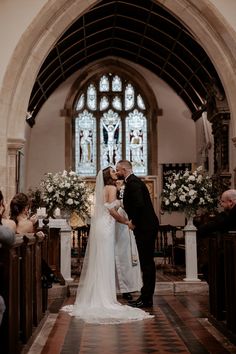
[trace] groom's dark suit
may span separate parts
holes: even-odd
[[[149,192],[144,182],[133,174],[132,174],[125,180],[125,187],[123,199],[124,208],[127,213],[129,218],[135,226],[134,233],[136,240],[140,261],[141,268],[143,275],[143,286],[141,290],[141,297],[144,302],[152,302],[152,300],[155,288],[155,278],[156,270],[155,272],[154,251],[155,241],[158,229],[159,223],[158,219],[155,213]]]

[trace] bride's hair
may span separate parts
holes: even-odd
[[[104,169],[103,170],[103,175],[104,185],[115,185],[116,187],[116,181],[111,177],[110,170],[113,167],[109,166]]]

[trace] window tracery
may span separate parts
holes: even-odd
[[[120,159],[124,158],[130,160],[133,166],[133,170],[137,175],[144,176],[148,174],[148,164],[147,131],[148,121],[147,121],[145,100],[132,82],[125,79],[116,73],[110,73],[91,79],[79,93],[75,106],[75,169],[80,175],[89,176],[95,176],[100,168],[104,168],[109,165],[115,165]]]

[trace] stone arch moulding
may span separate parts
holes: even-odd
[[[53,0],[45,5],[28,28],[23,34],[13,54],[4,77],[2,88],[0,95],[0,115],[6,119],[7,131],[6,133],[9,138],[22,138],[24,135],[25,123],[25,114],[31,90],[38,70],[54,42],[59,38],[62,33],[77,17],[81,15],[91,7],[99,2],[95,0],[86,1],[82,0]],[[221,15],[215,7],[207,0],[198,0],[197,4],[191,0],[182,0],[170,1],[156,0],[156,2],[164,6],[182,21],[199,41],[214,63],[221,79],[224,87],[231,111],[232,125],[232,137],[236,137],[236,103],[235,99],[236,91],[236,81],[231,79],[235,76],[236,59],[233,56],[232,50],[235,40],[231,35],[229,27],[222,19]],[[220,35],[224,32],[224,36]],[[207,41],[204,39],[208,37]]]
[[[66,159],[65,163],[66,169],[73,165],[73,136],[71,120],[74,117],[73,106],[78,93],[91,78],[97,75],[101,75],[108,72],[109,70],[126,77],[132,81],[140,90],[143,97],[146,97],[147,101],[150,121],[149,142],[149,146],[152,147],[152,152],[149,152],[149,156],[153,156],[148,162],[150,174],[157,175],[157,117],[163,113],[158,107],[156,98],[151,88],[144,77],[135,69],[124,60],[113,57],[108,57],[108,58],[101,60],[87,66],[81,70],[77,78],[71,87],[71,89],[67,97],[62,114],[66,118],[65,141],[65,146],[71,147],[71,151],[66,150],[65,159]]]

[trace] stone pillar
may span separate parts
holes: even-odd
[[[18,151],[24,146],[25,140],[23,139],[8,139],[7,146],[8,150],[7,161],[7,180],[6,195],[5,197],[7,201],[11,200],[11,198],[15,195],[16,191],[17,179],[18,178],[17,173],[18,163],[17,159]]]
[[[192,282],[201,281],[198,278],[197,256],[196,233],[196,228],[193,224],[192,222],[188,222],[184,229],[185,237],[185,249],[186,269],[186,278],[184,278],[184,281],[188,281]]]

